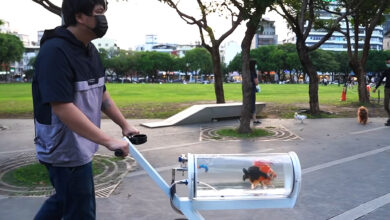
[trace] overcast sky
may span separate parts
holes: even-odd
[[[159,43],[194,43],[200,39],[197,26],[186,24],[177,14],[173,9],[157,0],[134,0],[122,1],[110,0],[108,10],[106,14],[108,20],[109,28],[105,37],[115,40],[121,49],[126,49],[133,48],[145,42],[145,35],[150,34],[157,34]],[[61,23],[61,19],[56,15],[48,11],[31,0],[0,0],[0,19],[10,22],[11,29],[23,34],[30,35],[30,40],[37,41],[37,31],[47,29],[53,28]],[[276,21],[276,31],[279,36],[279,41],[285,38],[286,34],[286,26],[282,19],[274,14],[267,14],[266,17]],[[229,24],[228,20],[221,18],[214,18],[212,27],[216,29],[219,34],[227,30]],[[245,30],[242,24],[224,43],[233,40],[239,43],[242,39]],[[185,0],[181,1],[181,5],[185,7],[185,11],[192,15],[196,13],[195,6],[188,3],[196,1]],[[60,7],[62,0],[53,0]]]

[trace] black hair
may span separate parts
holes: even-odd
[[[386,59],[387,60],[385,61],[390,60],[390,56],[389,55]]]
[[[77,23],[75,16],[78,13],[82,13],[86,15],[92,15],[93,10],[96,5],[102,5],[106,11],[107,9],[107,1],[105,0],[63,0],[62,7],[62,9],[61,9],[65,27],[66,26],[70,26],[78,24]]]
[[[256,60],[252,59],[250,59],[249,64],[249,68],[251,72],[256,72],[256,64],[257,64]]]

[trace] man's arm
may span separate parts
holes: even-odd
[[[385,70],[381,75],[381,76],[378,83],[374,89],[373,88],[373,93],[375,93],[377,89],[378,89],[382,82],[386,74],[385,74],[387,70]]]
[[[122,128],[122,133],[125,137],[126,136],[130,134],[138,134],[139,132],[136,128],[128,124],[128,123],[119,109],[111,98],[108,92],[109,91],[105,91],[103,95],[103,98],[101,110],[112,120]]]
[[[94,124],[81,112],[79,108],[72,103],[65,103],[51,102],[52,109],[54,114],[58,116],[61,121],[70,129],[81,136],[90,140],[96,143],[104,146],[113,151],[117,149],[121,149],[124,153],[123,156],[127,156],[129,151],[127,142],[123,140],[113,138],[109,136]]]

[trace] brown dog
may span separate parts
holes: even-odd
[[[368,120],[368,109],[366,107],[362,106],[358,108],[357,115],[357,119],[360,124],[366,125],[366,124]]]

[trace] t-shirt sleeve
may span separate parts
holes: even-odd
[[[41,51],[43,52],[37,61],[36,72],[37,70],[37,79],[42,100],[42,103],[59,102],[73,102],[74,98],[74,76],[69,62],[64,53],[58,48],[53,48],[52,50],[46,51]]]

